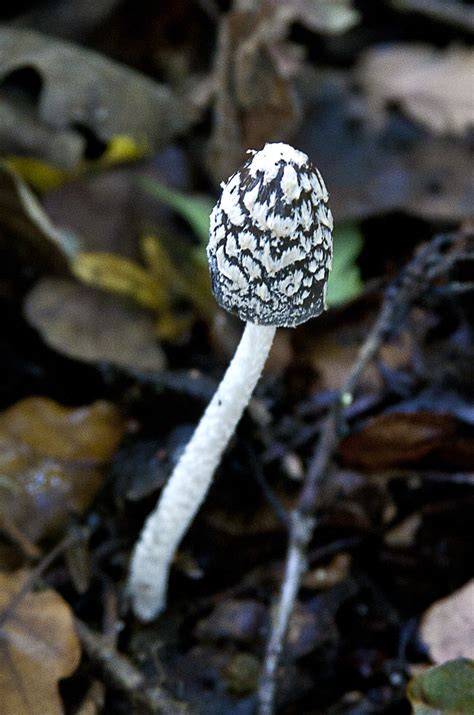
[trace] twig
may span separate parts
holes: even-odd
[[[0,614],[0,628],[8,621],[24,597],[30,592],[44,572],[62,553],[79,540],[82,536],[78,534],[68,535],[59,542],[40,562],[28,575],[20,589],[12,598],[4,610]]]
[[[125,692],[132,702],[141,708],[140,712],[158,713],[162,715],[191,715],[192,711],[189,705],[177,700],[161,686],[155,683],[150,685],[144,676],[130,661],[126,656],[118,652],[110,643],[109,638],[93,631],[82,620],[75,618],[75,627],[83,647],[90,659],[100,667],[107,680],[115,687]]]
[[[402,271],[396,280],[387,287],[378,317],[360,351],[358,357],[326,418],[296,506],[290,515],[289,542],[284,576],[278,605],[264,660],[258,694],[259,706],[259,715],[270,715],[274,712],[279,663],[289,623],[294,607],[302,576],[306,569],[307,559],[307,548],[313,535],[316,524],[315,513],[321,493],[325,487],[335,453],[344,434],[343,409],[351,404],[356,387],[362,374],[389,335],[398,328],[406,316],[412,304],[423,295],[436,278],[449,270],[456,260],[456,253],[451,254],[443,252],[454,244],[456,236],[441,236],[420,247],[412,260]]]
[[[8,514],[2,514],[0,518],[0,530],[4,532],[7,537],[22,551],[23,555],[30,559],[39,559],[41,556],[41,551],[16,525],[13,519],[8,516]]]

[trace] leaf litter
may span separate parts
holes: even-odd
[[[72,674],[79,665],[81,649],[74,627],[73,614],[67,602],[51,589],[26,593],[9,613],[9,607],[25,582],[28,573],[21,571],[8,574],[0,573],[0,619],[2,623],[0,630],[0,704],[2,712],[12,715],[38,715],[43,712],[52,715],[59,715],[64,711],[58,689],[58,681]]]
[[[111,3],[69,25],[58,4],[35,7],[38,28],[51,27],[50,36],[15,26],[2,26],[0,152],[5,160],[0,183],[0,305],[2,312],[0,366],[10,381],[2,389],[2,513],[1,574],[9,588],[5,614],[21,586],[14,570],[54,552],[61,534],[88,533],[47,569],[19,605],[49,593],[60,620],[75,621],[84,651],[82,664],[64,653],[49,674],[37,671],[51,702],[41,712],[101,711],[240,713],[256,711],[258,682],[284,568],[288,516],[309,474],[319,433],[380,312],[385,285],[397,295],[408,264],[426,245],[445,245],[420,274],[411,275],[413,297],[383,330],[378,352],[362,374],[341,416],[339,442],[317,513],[317,524],[279,673],[278,712],[406,713],[410,701],[416,712],[470,712],[469,680],[472,655],[452,633],[469,619],[473,495],[472,234],[471,125],[468,81],[471,52],[451,22],[406,19],[396,3],[384,3],[384,23],[375,21],[367,2],[288,2],[180,3],[166,10]],[[237,168],[246,149],[270,140],[288,140],[311,155],[328,183],[335,220],[335,263],[327,313],[314,323],[280,335],[257,393],[226,455],[210,494],[175,560],[167,616],[149,627],[139,626],[125,610],[127,563],[140,528],[215,387],[240,330],[238,321],[221,315],[210,294],[204,249],[217,183]],[[30,661],[20,663],[25,692],[43,685],[30,679]],[[2,661],[0,678],[8,677],[8,664]],[[54,647],[54,631],[42,639]]]

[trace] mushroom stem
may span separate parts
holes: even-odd
[[[205,497],[223,453],[237,425],[261,374],[272,344],[276,328],[272,326],[262,326],[247,322],[237,350],[217,390],[163,490],[157,506],[146,521],[132,558],[129,580],[129,589],[135,614],[143,621],[150,621],[165,608],[169,569],[177,548]]]

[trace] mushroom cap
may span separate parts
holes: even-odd
[[[251,157],[222,185],[222,193],[211,214],[209,243],[207,248],[213,292],[219,304],[228,311],[237,314],[243,320],[257,324],[284,327],[295,326],[321,313],[324,309],[327,282],[332,260],[332,216],[327,206],[328,194],[320,173],[304,153],[284,143],[272,143],[257,151],[250,150]]]

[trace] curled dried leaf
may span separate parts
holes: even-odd
[[[41,592],[27,593],[19,602],[0,626],[0,711],[6,715],[61,715],[63,708],[58,689],[58,681],[71,675],[79,665],[81,652],[78,638],[75,631],[72,612],[61,596],[50,588]],[[28,573],[19,572],[10,574],[0,573],[0,618],[24,584]]]

